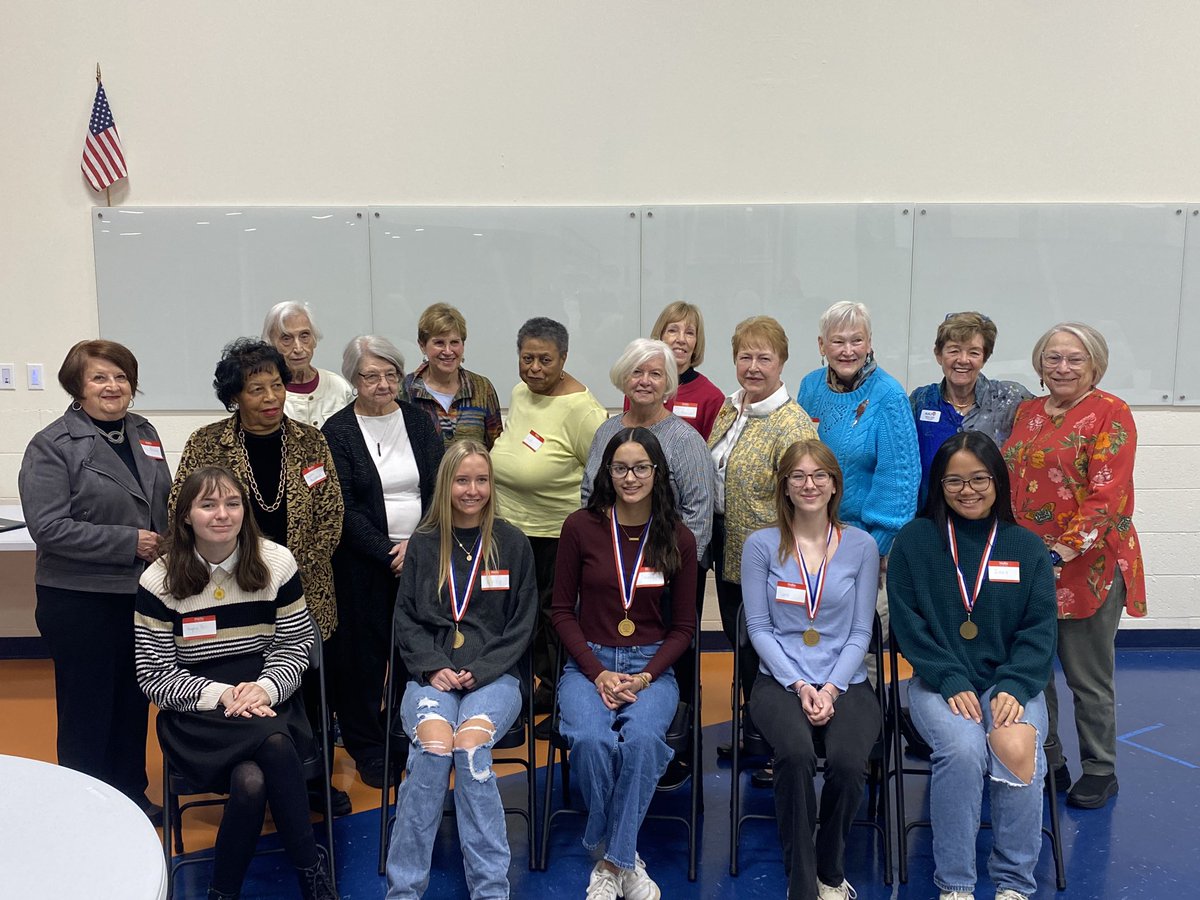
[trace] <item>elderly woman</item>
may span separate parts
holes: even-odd
[[[390,644],[397,582],[410,538],[429,509],[438,467],[444,451],[442,441],[428,417],[417,408],[396,398],[398,385],[404,374],[402,354],[390,341],[372,334],[354,338],[344,349],[342,372],[357,392],[355,401],[330,417],[322,429],[336,468],[345,506],[341,542],[332,559],[339,625],[336,708],[344,744],[365,784],[382,788],[384,723],[380,713]]]
[[[1012,476],[1012,502],[1017,521],[1040,536],[1048,551],[1057,576],[1058,656],[1072,692],[1083,776],[1070,788],[1067,803],[1082,808],[1102,808],[1117,792],[1114,663],[1114,642],[1123,607],[1134,617],[1146,615],[1145,577],[1139,541],[1134,525],[1134,467],[1138,431],[1127,403],[1097,387],[1108,366],[1108,346],[1103,336],[1089,325],[1068,322],[1054,326],[1041,337],[1033,349],[1032,363],[1050,396],[1027,401],[1020,406],[1003,453]],[[1046,750],[1054,765],[1062,760],[1057,728],[1057,697],[1053,680],[1045,688],[1050,719]],[[1064,762],[1054,771],[1058,790],[1066,790],[1071,780]]]
[[[314,368],[312,361],[316,346],[322,335],[313,322],[312,312],[307,304],[293,301],[283,301],[272,307],[264,320],[262,339],[276,348],[284,357],[291,376],[286,388],[285,413],[291,418],[320,429],[329,416],[349,403],[353,395],[348,381],[334,372]]]
[[[909,396],[916,427],[922,470],[918,507],[923,506],[931,460],[947,437],[962,430],[982,431],[1001,447],[1010,433],[1017,406],[1033,396],[1023,385],[1012,381],[990,380],[980,372],[993,353],[998,330],[991,319],[977,312],[950,313],[938,327],[934,347],[934,355],[944,374],[942,381],[915,389]]]
[[[166,532],[170,476],[159,435],[147,420],[128,411],[138,387],[138,361],[125,346],[105,339],[79,342],[68,353],[58,373],[59,382],[74,400],[64,414],[34,436],[25,452],[18,478],[23,514],[36,547],[36,621],[54,662],[57,709],[57,751],[59,764],[92,775],[125,793],[154,819],[162,812],[146,798],[145,754],[148,705],[136,682],[134,664],[133,604],[141,571],[160,553],[160,535]]]
[[[497,439],[491,453],[499,514],[527,535],[533,551],[540,612],[534,643],[534,667],[541,684],[534,698],[539,711],[549,711],[552,685],[558,680],[553,669],[558,648],[549,621],[559,537],[564,519],[578,508],[580,484],[594,435],[607,413],[591,392],[565,370],[569,339],[566,327],[550,318],[536,317],[524,322],[517,334],[519,384],[513,388],[508,414],[508,427]]]
[[[716,471],[712,555],[723,630],[731,645],[737,640],[737,613],[743,602],[741,579],[743,547],[751,533],[776,523],[775,476],[784,453],[796,441],[816,438],[816,430],[806,412],[790,398],[781,376],[789,353],[787,336],[779,322],[765,315],[745,319],[736,327],[731,341],[736,377],[740,387],[729,396],[719,412],[708,442],[711,462]],[[759,669],[759,658],[750,646],[741,654],[743,693],[748,701]]]
[[[424,410],[440,433],[446,446],[457,440],[471,439],[482,443],[490,450],[503,428],[499,401],[493,385],[486,377],[470,372],[463,367],[467,329],[465,319],[459,310],[449,304],[435,303],[423,312],[418,322],[417,343],[424,357],[422,364],[402,380],[401,398]]]

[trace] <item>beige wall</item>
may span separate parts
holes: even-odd
[[[848,201],[1200,201],[1200,59],[1191,46],[1200,28],[1200,5],[1181,2],[833,2],[750,0],[743,2],[541,2],[161,3],[116,0],[102,5],[9,0],[0,36],[0,109],[5,213],[0,216],[0,361],[17,363],[19,391],[0,393],[0,502],[15,500],[19,457],[30,435],[59,414],[66,401],[61,391],[26,392],[24,363],[43,362],[50,380],[67,347],[98,330],[88,208],[97,201],[77,171],[98,59],[134,174],[113,192],[113,204],[590,204]],[[1200,626],[1191,601],[1200,586],[1200,411],[1139,410],[1138,515],[1151,577],[1149,625]],[[154,415],[173,456],[201,417]],[[1164,341],[1174,341],[1174,322],[1163,322]]]

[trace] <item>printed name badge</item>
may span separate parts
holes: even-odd
[[[673,411],[675,415],[683,419],[696,419],[698,416],[698,404],[689,402],[678,402],[673,407]]]
[[[161,443],[145,440],[140,440],[139,442],[145,455],[153,459],[161,460],[165,460],[164,452]]]
[[[941,410],[935,409],[927,409],[920,412],[920,420],[924,422],[930,422],[935,423],[940,422],[941,416]]]
[[[781,581],[777,583],[776,601],[786,603],[799,604],[803,605],[807,603],[807,589],[804,584]]]
[[[636,587],[661,587],[665,586],[665,577],[661,571],[651,569],[646,567],[643,567],[638,570],[637,578],[635,583]]]
[[[544,438],[531,429],[523,440],[523,444],[532,451],[536,452],[544,443]]]
[[[481,587],[483,591],[502,590],[507,590],[510,586],[510,577],[509,570],[484,570],[481,574]]]
[[[988,579],[993,582],[1010,583],[1020,583],[1019,561],[999,561],[993,560],[988,563]]]
[[[302,471],[303,477],[308,487],[313,488],[318,484],[326,480],[327,476],[323,464],[315,464]]]
[[[208,615],[210,616],[190,617],[182,619],[182,637],[188,640],[216,636],[217,632],[216,615]]]

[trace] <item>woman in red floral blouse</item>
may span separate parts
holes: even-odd
[[[1133,471],[1138,432],[1127,403],[1097,387],[1108,366],[1108,347],[1102,335],[1088,324],[1062,323],[1047,331],[1033,348],[1033,365],[1050,395],[1021,403],[1003,453],[1011,473],[1013,509],[1018,522],[1043,537],[1055,567],[1059,618],[1058,655],[1073,696],[1083,775],[1069,790],[1069,805],[1098,809],[1117,793],[1114,664],[1114,640],[1123,607],[1135,617],[1146,615],[1145,582],[1140,544],[1132,522],[1134,507]],[[1071,785],[1057,733],[1057,703],[1053,678],[1045,691],[1050,719],[1046,745],[1059,791]]]

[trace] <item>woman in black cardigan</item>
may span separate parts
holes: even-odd
[[[402,354],[389,340],[368,334],[351,340],[343,355],[342,373],[357,391],[355,401],[329,418],[323,428],[342,487],[345,506],[342,539],[332,560],[340,626],[333,661],[337,668],[335,705],[346,751],[354,758],[361,779],[370,786],[382,787],[384,726],[381,708],[397,582],[409,539],[431,502],[443,444],[426,413],[397,399],[398,386],[404,375]]]

